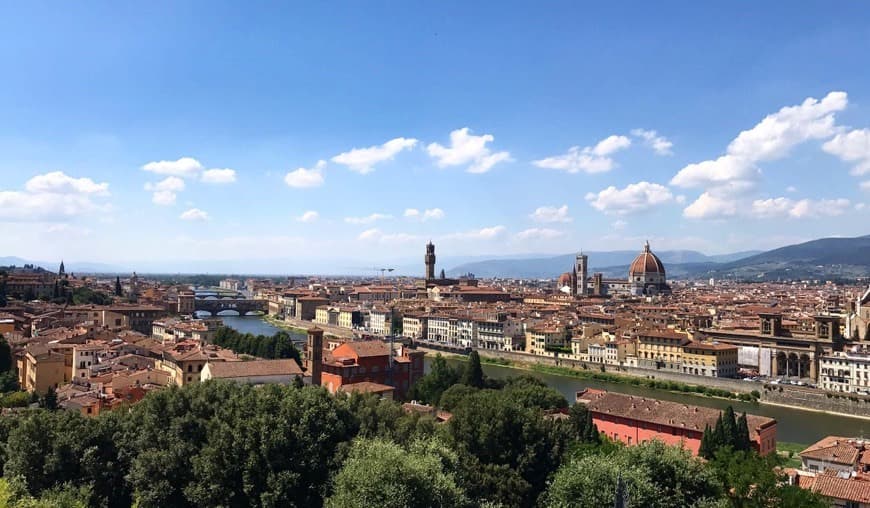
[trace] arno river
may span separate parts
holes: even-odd
[[[523,374],[528,374],[539,378],[563,394],[570,403],[574,401],[576,392],[588,387],[640,396],[722,409],[730,405],[738,412],[746,412],[775,418],[778,422],[778,440],[782,441],[810,444],[827,435],[834,435],[850,437],[870,437],[870,420],[826,414],[763,404],[756,404],[675,393],[628,385],[590,380],[584,380],[563,376],[524,371],[495,365],[483,364],[485,374],[496,379]],[[271,335],[280,330],[258,317],[236,317],[226,316],[223,323],[244,333]],[[291,332],[295,340],[304,341],[304,335]],[[426,364],[427,368],[432,358],[427,358]]]

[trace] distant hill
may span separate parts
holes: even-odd
[[[71,261],[65,263],[65,270],[69,273],[125,273],[131,270],[119,266],[101,263],[89,262],[79,262]],[[60,262],[52,262],[28,260],[18,257],[12,256],[0,257],[0,266],[12,266],[21,267],[27,264],[31,264],[35,266],[41,267],[48,271],[53,272],[58,270]]]
[[[447,271],[449,276],[457,276],[470,272],[480,277],[555,278],[572,268],[576,254],[572,253],[558,256],[517,259],[490,259],[461,264]],[[692,271],[709,269],[717,263],[729,262],[757,254],[761,251],[749,251],[722,255],[708,256],[696,251],[688,250],[675,250],[671,251],[655,251],[670,272],[678,265],[693,265]],[[640,252],[633,250],[610,251],[586,252],[589,260],[590,272],[601,271],[607,276],[617,276],[616,273],[627,274],[628,266]]]
[[[695,275],[707,275],[723,278],[747,279],[751,278],[768,280],[783,279],[822,279],[867,277],[870,273],[870,235],[851,238],[825,238],[783,247],[700,270]]]

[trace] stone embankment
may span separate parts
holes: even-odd
[[[555,356],[541,356],[515,351],[505,351],[478,349],[478,353],[483,358],[504,360],[516,365],[543,365],[573,369],[578,371],[603,372],[611,374],[675,382],[689,385],[714,387],[737,393],[761,392],[759,402],[857,417],[870,418],[870,397],[853,394],[846,394],[792,385],[778,385],[754,383],[735,379],[703,377],[667,371],[609,365],[565,359]],[[422,349],[457,354],[466,354],[465,349],[434,347],[429,344],[420,344]]]

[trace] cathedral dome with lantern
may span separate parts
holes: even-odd
[[[661,261],[650,249],[649,242],[646,242],[642,251],[634,260],[631,264],[629,270],[629,282],[631,289],[631,294],[638,296],[661,294],[671,292],[666,280],[666,272],[664,266]]]

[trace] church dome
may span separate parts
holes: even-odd
[[[558,279],[558,286],[561,287],[566,286],[570,286],[572,281],[572,274],[568,272],[564,272],[566,273],[561,274],[559,278]]]
[[[651,252],[648,241],[646,242],[643,250],[630,265],[629,274],[630,277],[637,275],[657,273],[665,276],[665,268],[657,256]]]

